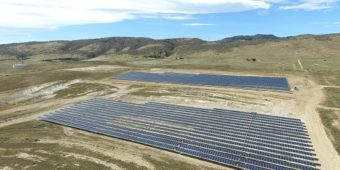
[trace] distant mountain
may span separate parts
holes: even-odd
[[[222,42],[227,42],[242,41],[246,41],[263,40],[276,40],[280,39],[280,38],[274,35],[268,34],[269,35],[265,34],[258,34],[254,35],[250,35],[246,36],[242,35],[240,36],[236,36],[225,38],[219,41]]]
[[[246,47],[244,46],[262,44],[270,42],[296,41],[292,46],[286,45],[284,46],[292,49],[305,44],[307,47],[310,39],[320,42],[321,41],[332,41],[335,37],[339,37],[339,34],[317,35],[297,36],[282,38],[272,35],[256,34],[258,35],[246,36],[238,36],[226,38],[218,41],[206,41],[194,38],[182,38],[157,40],[149,38],[116,37],[96,39],[92,39],[68,41],[33,42],[8,44],[0,45],[0,57],[35,58],[33,57],[38,57],[43,60],[49,60],[52,58],[60,58],[75,59],[73,58],[86,59],[102,56],[121,56],[125,55],[132,56],[143,56],[146,58],[163,58],[171,56],[181,57],[191,55],[199,55],[208,52],[212,52],[218,54],[225,54],[230,52],[237,48]],[[297,41],[302,39],[309,39],[308,40],[297,43]]]

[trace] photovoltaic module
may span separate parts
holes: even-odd
[[[206,109],[168,104],[151,102],[143,104],[139,104],[108,100],[104,99],[93,99],[88,101],[61,109],[40,118],[42,120],[91,132],[126,140],[162,149],[198,158],[231,167],[242,169],[265,169],[286,170],[291,169],[314,170],[319,169],[320,164],[318,162],[304,124],[298,119],[222,109]]]
[[[129,72],[118,75],[111,77],[115,79],[152,82],[163,83],[188,84],[188,85],[213,86],[228,87],[253,89],[264,90],[285,91],[289,91],[289,85],[287,79],[283,77],[270,77],[248,76],[221,75],[205,74],[194,74],[172,73],[160,73],[138,72]]]

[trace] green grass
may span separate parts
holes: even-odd
[[[318,109],[321,119],[327,133],[333,144],[339,155],[340,155],[340,111],[331,110],[325,109]]]
[[[323,103],[323,105],[330,107],[333,107],[340,108],[340,88],[337,88],[328,87],[324,88],[324,91],[326,95],[326,99]]]

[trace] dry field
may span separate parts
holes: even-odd
[[[268,114],[300,118],[306,125],[323,170],[330,170],[340,167],[339,144],[340,119],[339,110],[339,96],[333,91],[338,91],[339,87],[330,76],[313,76],[308,72],[301,71],[295,72],[271,72],[267,70],[261,71],[245,71],[236,69],[228,71],[209,68],[186,68],[176,69],[157,67],[146,67],[122,66],[95,61],[52,63],[33,61],[27,61],[30,65],[27,69],[13,70],[10,65],[15,61],[8,60],[0,62],[0,169],[121,169],[193,169],[229,169],[222,166],[161,150],[133,143],[106,137],[56,125],[36,120],[39,116],[64,106],[96,97],[136,102],[154,101],[208,108],[222,108],[256,112]],[[290,93],[247,90],[228,88],[220,88],[149,83],[115,80],[111,80],[109,76],[126,71],[135,69],[152,71],[200,72],[222,74],[287,76],[291,87],[298,87]],[[325,75],[323,71],[320,75]]]

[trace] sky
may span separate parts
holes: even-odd
[[[340,0],[0,0],[0,44],[17,42],[84,39],[108,37],[147,37],[156,39],[177,38],[200,38],[206,40],[215,40],[238,35],[272,34],[283,37],[304,34],[317,34],[340,33]]]

